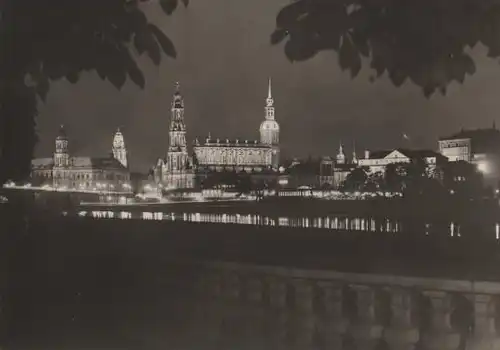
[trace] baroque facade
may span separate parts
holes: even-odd
[[[184,117],[184,100],[179,91],[179,84],[177,83],[172,103],[169,136],[169,147],[165,158],[159,159],[152,170],[154,181],[159,187],[167,190],[182,189],[191,189],[196,187],[197,179],[201,182],[212,172],[229,171],[244,172],[255,175],[275,176],[278,172],[280,151],[279,146],[279,125],[275,119],[274,100],[272,96],[271,83],[269,78],[268,93],[265,109],[265,119],[260,125],[260,139],[252,141],[246,140],[235,140],[207,137],[203,143],[196,139],[193,143],[193,150],[191,158],[187,145],[186,128]]]
[[[98,190],[119,191],[128,192],[130,189],[130,174],[128,169],[127,156],[123,135],[118,129],[114,135],[112,151],[109,157],[98,158],[90,157],[79,157],[71,156],[69,150],[69,140],[62,125],[55,141],[55,151],[52,158],[36,158],[32,160],[32,182],[37,185],[46,185],[58,188],[62,188],[78,190]]]
[[[446,157],[438,153],[431,150],[419,150],[393,149],[395,150],[373,151],[375,152],[365,151],[365,158],[359,160],[359,165],[367,168],[369,173],[385,172],[387,165],[401,163],[410,163],[414,161],[422,161],[427,167],[429,172],[433,172],[437,169],[442,167],[447,161]]]
[[[279,125],[275,119],[275,112],[274,101],[272,94],[271,80],[269,78],[268,93],[265,109],[265,119],[261,124],[259,129],[260,135],[260,140],[234,140],[213,138],[209,135],[202,144],[197,138],[194,142],[194,162],[200,171],[209,170],[215,171],[230,170],[250,172],[261,172],[267,170],[278,171],[280,150],[279,145],[279,135],[280,129]]]
[[[186,125],[184,119],[184,101],[179,89],[179,83],[176,83],[175,91],[172,102],[171,109],[171,116],[169,132],[169,145],[166,157],[165,159],[159,159],[154,169],[154,181],[168,190],[175,189],[187,189],[195,187],[195,176],[191,158],[189,156],[186,139]]]

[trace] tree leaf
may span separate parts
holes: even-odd
[[[169,15],[171,15],[175,10],[177,8],[178,2],[177,0],[159,0],[160,5],[163,11]]]
[[[46,102],[46,100],[50,86],[50,82],[49,82],[48,78],[44,77],[37,81],[36,87],[36,91],[37,95],[41,98],[43,102]]]
[[[282,29],[276,29],[271,35],[271,44],[274,45],[279,43],[283,41],[283,39],[287,37],[288,33],[286,30]]]
[[[170,39],[157,27],[155,25],[149,24],[148,23],[148,27],[151,32],[156,38],[162,49],[165,54],[173,58],[175,58],[177,55],[174,45]]]
[[[349,37],[344,35],[341,47],[339,53],[339,63],[342,70],[350,70],[352,78],[356,77],[361,69],[361,60],[358,52],[354,47]]]

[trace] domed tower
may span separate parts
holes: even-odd
[[[61,125],[58,135],[56,138],[55,142],[54,165],[56,167],[68,167],[69,165],[68,139],[63,125]]]
[[[261,123],[260,128],[260,142],[263,144],[272,146],[272,167],[277,169],[279,165],[279,133],[280,129],[278,124],[275,119],[275,114],[274,101],[272,97],[271,79],[269,77],[268,88],[268,96],[266,100],[265,115],[265,120]]]
[[[118,128],[114,135],[113,141],[113,145],[112,149],[113,157],[117,160],[126,168],[128,167],[127,155],[127,151],[125,146],[123,134],[121,132],[119,128]]]

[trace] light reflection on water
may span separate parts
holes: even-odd
[[[361,217],[351,217],[336,215],[317,217],[271,217],[263,215],[251,214],[215,213],[190,213],[136,212],[123,211],[119,212],[107,211],[83,211],[78,214],[83,217],[90,217],[98,219],[135,219],[165,221],[175,221],[201,223],[233,224],[263,226],[278,227],[309,228],[344,231],[397,233],[407,231],[417,231],[426,235],[431,235],[438,230],[452,237],[461,237],[463,226],[456,222],[441,223],[407,222],[387,218]],[[489,229],[490,235],[494,232],[496,240],[500,239],[500,226],[498,223]]]

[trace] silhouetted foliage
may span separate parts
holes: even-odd
[[[469,198],[476,197],[482,193],[483,187],[483,175],[477,169],[476,165],[463,161],[459,161],[457,162],[452,162],[448,163],[444,171],[444,183],[446,188],[452,191],[456,197],[460,197]]]
[[[361,168],[356,168],[350,173],[349,173],[344,182],[343,185],[344,190],[351,191],[363,191],[365,187],[368,177],[365,171]]]
[[[369,63],[378,78],[385,73],[397,88],[408,80],[421,87],[426,97],[431,96],[437,90],[445,94],[448,85],[454,81],[463,83],[466,76],[475,73],[476,68],[473,60],[466,51],[480,42],[488,48],[488,56],[494,58],[500,56],[500,4],[496,2],[483,0],[445,0],[441,1],[427,0],[418,1],[408,0],[294,0],[279,12],[276,19],[276,29],[271,36],[271,42],[275,44],[286,40],[284,50],[287,57],[292,61],[307,60],[323,50],[335,50],[338,54],[338,61],[342,70],[348,70],[353,78],[360,72],[363,62]]]
[[[369,192],[375,192],[379,191],[384,188],[384,173],[379,171],[379,172],[372,173],[368,175],[363,190]]]
[[[50,82],[64,78],[73,84],[79,81],[80,73],[95,70],[101,79],[107,80],[119,90],[128,78],[141,88],[145,86],[145,77],[135,61],[138,56],[146,54],[154,64],[159,65],[163,51],[167,56],[176,57],[176,52],[173,43],[160,29],[148,21],[139,4],[150,0],[93,0],[79,1],[57,0],[6,0],[0,3],[0,46],[2,50],[0,57],[0,185],[9,179],[16,180],[24,179],[29,175],[31,158],[36,141],[35,122],[37,111],[37,95],[44,101],[50,88]],[[159,0],[162,8],[167,14],[172,13],[178,5],[178,0]],[[181,0],[186,6],[188,0]]]

